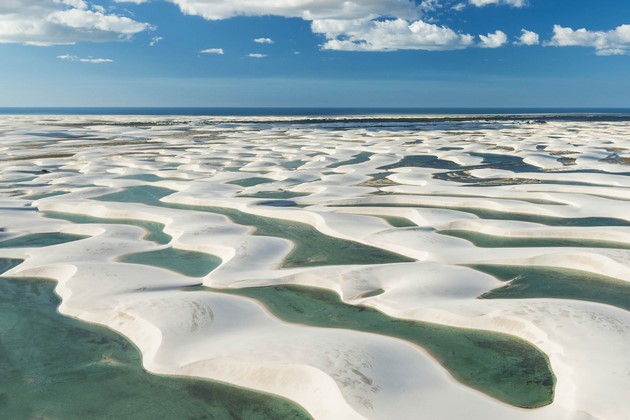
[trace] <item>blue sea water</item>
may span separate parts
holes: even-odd
[[[228,108],[172,107],[65,107],[61,108],[31,107],[27,108],[17,107],[5,107],[0,109],[0,115],[139,115],[162,116],[170,115],[179,116],[285,116],[293,117],[308,116],[324,117],[329,116],[367,116],[371,115],[404,116],[457,115],[559,115],[579,117],[584,116],[595,117],[610,116],[617,120],[621,118],[625,120],[630,120],[630,108],[264,108],[248,107]]]

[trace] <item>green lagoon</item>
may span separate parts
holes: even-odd
[[[352,158],[347,160],[334,163],[327,166],[328,168],[333,169],[343,166],[358,164],[363,163],[369,161],[371,157],[375,153],[367,152],[361,152],[357,154]]]
[[[270,183],[275,181],[274,179],[261,177],[249,177],[251,178],[246,178],[229,182],[227,183],[230,184],[237,185],[243,187],[249,187],[263,184]]]
[[[256,227],[255,235],[283,238],[290,240],[294,243],[295,247],[283,263],[283,267],[299,267],[350,264],[378,264],[416,261],[410,258],[374,247],[325,235],[309,225],[302,223],[254,215],[231,208],[184,205],[163,202],[159,199],[176,192],[168,189],[149,186],[128,187],[120,192],[95,198],[102,201],[131,202],[183,210],[191,210],[221,214],[227,217],[237,224]]]
[[[552,226],[576,226],[585,227],[608,226],[630,226],[630,221],[624,219],[605,217],[592,217],[570,218],[532,214],[507,212],[480,208],[438,205],[419,204],[387,203],[373,203],[345,204],[342,203],[338,204],[330,205],[331,207],[348,208],[356,207],[411,208],[431,208],[460,211],[472,214],[482,219],[519,221],[542,224]]]
[[[532,237],[513,237],[483,234],[479,232],[464,230],[443,230],[436,233],[464,239],[474,244],[475,246],[485,248],[502,248],[525,247],[583,247],[594,248],[617,249],[630,249],[630,244],[608,241],[573,238]]]
[[[204,277],[221,264],[221,259],[215,256],[204,253],[185,250],[170,247],[160,250],[126,255],[120,258],[120,262],[158,266],[159,267],[168,269],[190,277]]]
[[[75,241],[87,238],[87,236],[78,235],[55,232],[45,233],[29,234],[20,236],[6,240],[0,242],[0,248],[30,248],[51,246]]]
[[[140,353],[128,340],[110,330],[63,316],[56,311],[60,301],[53,292],[54,283],[37,279],[0,278],[0,418],[13,420],[28,419],[49,419],[78,420],[93,419],[134,420],[177,419],[309,419],[309,415],[300,407],[285,399],[216,382],[179,377],[172,377],[149,374],[143,369]]]
[[[519,266],[485,265],[481,264],[468,266],[474,269],[491,275],[501,281],[508,282],[505,286],[489,291],[479,297],[485,299],[510,299],[543,298],[570,299],[603,303],[621,308],[630,311],[630,283],[619,279],[584,271],[562,268],[535,266]]]
[[[507,403],[520,407],[531,408],[545,406],[553,401],[555,378],[546,355],[528,342],[509,335],[493,332],[451,327],[437,324],[394,318],[372,308],[344,303],[336,293],[330,290],[287,285],[235,289],[213,289],[202,287],[194,287],[189,290],[207,289],[216,292],[250,297],[262,302],[274,315],[288,322],[326,328],[350,329],[398,338],[415,344],[425,349],[447,369],[458,381]]]
[[[104,218],[89,216],[80,214],[53,212],[44,212],[43,214],[45,217],[64,220],[77,224],[109,224],[130,225],[142,228],[147,234],[143,239],[154,242],[158,244],[168,244],[172,239],[172,237],[164,232],[165,226],[160,223],[142,220],[126,219]]]

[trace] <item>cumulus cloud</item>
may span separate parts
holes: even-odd
[[[424,22],[420,20],[409,22],[403,19],[379,20],[357,19],[359,20],[317,20],[312,23],[312,30],[316,33],[324,34],[327,39],[323,46],[324,49],[354,51],[383,51],[406,50],[448,50],[465,48],[473,44],[473,36],[457,33],[449,28]]]
[[[139,4],[146,3],[150,0],[114,0],[115,3],[130,3]]]
[[[84,10],[88,8],[88,7],[87,3],[83,0],[53,0],[54,3],[70,6],[79,9]]]
[[[479,35],[481,42],[479,46],[483,48],[498,48],[506,44],[508,39],[506,34],[498,29],[495,33],[489,33],[485,36],[483,35]]]
[[[422,0],[418,5],[418,6],[422,11],[427,12],[435,11],[443,7],[442,0]]]
[[[414,0],[356,0],[350,1],[328,0],[168,0],[179,6],[183,13],[191,15],[198,15],[210,20],[219,20],[239,16],[258,16],[269,15],[289,17],[296,17],[311,21],[318,19],[353,19],[370,17],[375,18],[381,16],[391,16],[411,18],[417,18],[419,11]]]
[[[225,19],[236,16],[252,16],[273,15],[287,17],[300,18],[311,22],[312,31],[325,37],[321,48],[331,50],[374,51],[391,51],[405,49],[432,50],[448,50],[465,48],[474,44],[472,35],[459,33],[447,27],[434,24],[422,20],[423,13],[441,7],[442,3],[437,0],[426,0],[419,2],[412,0],[360,0],[349,1],[325,0],[168,0],[179,6],[183,13],[201,16],[209,20]]]
[[[96,5],[92,6],[82,0],[3,0],[0,6],[0,43],[18,43],[38,45],[71,44],[82,41],[100,42],[130,39],[133,35],[151,28],[149,24],[138,22],[128,17],[112,14],[107,14],[101,6]]]
[[[224,54],[224,50],[221,48],[208,48],[210,49],[205,49],[199,52],[206,54],[211,54],[222,55]]]
[[[131,35],[142,31],[146,28],[146,24],[138,23],[127,17],[123,17],[114,15],[106,15],[100,12],[72,8],[72,9],[54,12],[48,15],[45,19],[50,23],[69,28],[88,31],[96,31],[116,33],[122,35]]]
[[[95,64],[110,63],[114,61],[112,59],[96,58],[91,57],[83,58],[72,55],[67,54],[63,55],[57,56],[57,59],[64,61],[68,61],[88,63]]]
[[[514,7],[518,7],[518,8],[526,6],[528,4],[528,0],[470,0],[470,4],[471,4],[477,7],[482,7],[490,5],[505,5]]]
[[[254,42],[264,44],[273,44],[274,42],[272,39],[268,38],[258,38],[254,39]]]
[[[265,54],[255,53],[251,53],[247,56],[251,58],[256,58],[261,59],[259,58],[264,58],[268,55]]]
[[[521,34],[515,43],[517,45],[528,46],[537,45],[540,43],[539,36],[537,33],[525,29],[521,29]]]
[[[573,46],[590,47],[595,49],[597,55],[622,55],[630,53],[630,25],[626,24],[609,31],[591,31],[583,28],[576,30],[558,25],[555,25],[553,30],[554,34],[550,41],[546,42],[544,46],[553,46],[560,47]]]

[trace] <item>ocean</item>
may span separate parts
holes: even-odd
[[[188,116],[284,116],[288,117],[313,116],[360,116],[381,115],[394,116],[467,115],[566,115],[579,116],[608,115],[630,119],[630,108],[303,108],[275,107],[271,108],[253,107],[5,107],[0,109],[0,115],[142,115],[159,116],[163,115]]]

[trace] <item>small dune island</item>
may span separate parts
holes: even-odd
[[[10,419],[183,418],[250,419],[408,419],[623,420],[630,414],[630,117],[621,115],[519,115],[230,117],[176,116],[2,115],[0,121],[0,417]]]

